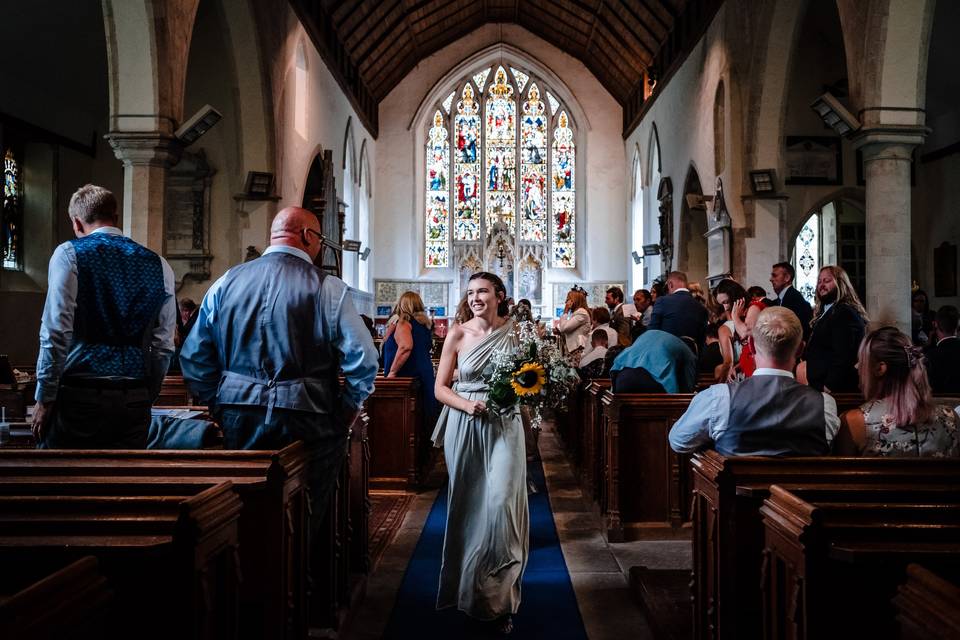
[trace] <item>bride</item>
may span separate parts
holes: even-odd
[[[519,608],[521,582],[528,555],[529,518],[527,501],[524,435],[520,414],[515,407],[504,413],[488,411],[486,403],[488,389],[481,375],[493,352],[516,345],[514,322],[507,317],[506,292],[502,280],[494,274],[481,272],[473,275],[468,282],[467,301],[474,316],[465,323],[451,327],[444,344],[435,385],[436,397],[444,406],[433,435],[435,446],[443,446],[449,478],[447,519],[437,605],[438,609],[455,606],[473,618],[491,622],[500,633],[512,632],[512,617]],[[454,369],[460,378],[453,384]]]

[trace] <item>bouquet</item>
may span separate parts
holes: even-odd
[[[483,373],[489,388],[488,403],[493,410],[507,410],[519,404],[532,409],[532,424],[534,429],[539,429],[544,409],[554,409],[564,405],[569,392],[578,384],[579,378],[573,365],[560,351],[556,345],[540,338],[535,322],[523,321],[516,325],[519,339],[516,348],[500,350],[494,353]]]

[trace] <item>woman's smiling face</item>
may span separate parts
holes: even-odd
[[[468,283],[467,295],[468,303],[475,315],[481,315],[488,309],[493,309],[495,315],[499,300],[494,284],[483,278],[476,278]]]

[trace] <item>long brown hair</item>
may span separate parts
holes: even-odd
[[[867,401],[886,399],[897,427],[925,424],[932,415],[934,408],[930,386],[920,349],[913,346],[910,338],[894,327],[886,326],[875,330],[865,337],[860,346],[858,357],[858,364],[861,389]],[[881,376],[875,372],[880,363],[886,363],[886,372]]]
[[[401,320],[412,322],[426,316],[426,308],[420,296],[416,292],[410,291],[406,291],[400,297],[394,309],[393,313]]]
[[[836,283],[837,293],[835,304],[844,304],[853,308],[863,319],[865,323],[869,321],[869,317],[852,284],[847,273],[842,267],[834,265],[828,265],[821,268],[819,272],[830,271]],[[817,291],[811,327],[817,322],[824,312],[824,305]]]
[[[581,308],[587,310],[589,314],[589,307],[587,303],[586,295],[582,291],[574,290],[570,290],[567,295],[566,300],[571,301],[572,302],[570,312],[573,312]]]

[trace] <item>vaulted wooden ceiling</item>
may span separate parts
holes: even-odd
[[[516,23],[581,61],[621,104],[626,104],[642,80],[644,71],[651,64],[689,0],[405,0],[290,0],[323,53],[332,57],[342,74],[341,83],[346,83],[360,102],[379,103],[421,60],[486,23]]]

